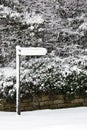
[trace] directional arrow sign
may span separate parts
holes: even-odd
[[[45,48],[39,47],[28,47],[28,48],[17,46],[16,49],[17,47],[17,51],[18,55],[31,56],[37,56],[46,55],[47,51]]]
[[[46,55],[47,51],[45,48],[37,47],[31,47],[27,48],[18,46],[16,46],[16,72],[17,70],[16,74],[17,72],[16,77],[16,84],[17,88],[16,101],[16,110],[18,115],[20,115],[20,57],[21,55],[28,56],[39,56]]]

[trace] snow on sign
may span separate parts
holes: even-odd
[[[20,57],[21,55],[28,56],[39,56],[46,55],[47,51],[45,48],[37,47],[30,47],[26,48],[24,47],[16,46],[16,85],[17,89],[16,98],[16,111],[19,116],[20,114]]]

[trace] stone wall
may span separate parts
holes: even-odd
[[[21,101],[21,111],[29,111],[33,110],[48,109],[52,109],[65,108],[74,107],[83,106],[87,106],[87,98],[81,98],[77,97],[74,99],[70,100],[66,98],[62,95],[50,95],[52,96],[48,95],[44,95],[40,96],[35,96],[28,99],[26,99]],[[9,103],[3,99],[0,99],[0,111],[16,111],[16,107],[15,103]]]

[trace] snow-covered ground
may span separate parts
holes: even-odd
[[[78,108],[71,108],[65,109],[49,110],[40,110],[36,111],[22,112],[20,116],[19,116],[14,112],[0,112],[0,130],[87,130],[87,107],[82,107]]]

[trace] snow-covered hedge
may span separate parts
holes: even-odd
[[[20,78],[21,94],[21,99],[26,98],[30,96],[35,96],[33,95],[39,94],[39,95],[43,93],[46,94],[62,94],[69,98],[70,99],[74,98],[76,96],[83,97],[87,96],[87,76],[86,71],[87,61],[83,59],[73,58],[75,57],[64,58],[64,59],[57,57],[52,56],[54,55],[49,55],[49,57],[37,58],[30,59],[29,62],[25,61],[22,61],[21,64],[21,74]],[[9,75],[7,77],[6,72],[6,71],[0,73],[0,96],[4,98],[9,101],[15,101],[16,91],[16,79],[14,71],[15,71],[13,68],[13,76]],[[69,63],[72,62],[72,64]],[[10,72],[10,67],[9,70]],[[11,71],[12,73],[12,70]]]

